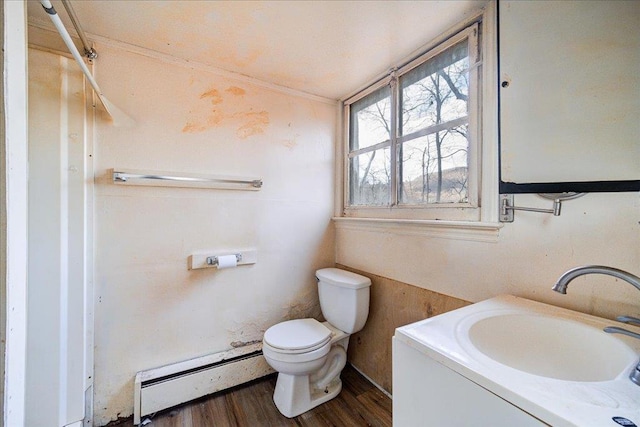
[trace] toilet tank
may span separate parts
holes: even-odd
[[[367,277],[336,268],[326,268],[316,271],[316,276],[318,283],[319,298],[322,312],[325,318],[330,324],[343,331],[350,334],[360,331],[364,326],[368,317],[371,281]]]

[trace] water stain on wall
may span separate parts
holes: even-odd
[[[210,89],[210,90],[201,94],[200,99],[209,98],[211,98],[211,103],[214,105],[219,104],[223,102],[223,98],[222,97],[217,89]]]
[[[222,92],[216,88],[210,88],[199,95],[199,100],[208,100],[209,104],[202,108],[202,105],[198,105],[189,112],[190,118],[185,124],[182,129],[182,133],[201,133],[206,131],[223,125],[232,126],[236,126],[236,134],[238,138],[245,139],[257,134],[264,134],[270,123],[269,113],[265,111],[254,112],[250,107],[247,111],[238,111],[238,102],[233,100],[242,97],[246,94],[245,90],[236,86],[229,86]],[[222,109],[223,105],[230,95],[232,98],[232,102],[226,104],[228,108]]]
[[[186,123],[182,130],[183,133],[200,133],[219,125],[225,117],[223,113],[217,109],[213,109],[205,119],[200,120],[190,121]]]
[[[246,94],[246,91],[243,89],[236,86],[230,86],[232,87],[228,87],[225,91],[226,92],[236,96],[242,96]]]
[[[301,134],[297,133],[293,134],[292,130],[292,124],[290,121],[288,124],[288,129],[289,133],[292,133],[292,134],[291,138],[280,140],[280,144],[287,148],[292,149],[298,144],[297,140],[300,135]]]
[[[313,286],[313,287],[301,290],[299,293],[288,301],[281,307],[282,311],[282,319],[286,320],[295,319],[307,318],[309,317],[318,319],[322,319],[322,313],[319,302],[317,290],[317,287]]]
[[[285,139],[287,140],[282,140],[281,143],[284,146],[290,149],[292,149],[297,145],[297,141],[294,139]],[[296,136],[298,136],[297,134]]]
[[[237,68],[244,68],[255,63],[262,55],[262,51],[257,48],[246,49],[242,49],[242,51],[235,51],[225,55],[219,56],[219,62],[228,63],[232,64]]]
[[[239,138],[244,139],[257,134],[263,134],[270,122],[269,113],[265,111],[258,112],[244,112],[236,114],[233,116],[240,119],[242,123],[237,129],[236,134]]]
[[[184,133],[197,133],[205,131],[207,128],[201,124],[192,122],[187,122],[182,129],[183,134]]]

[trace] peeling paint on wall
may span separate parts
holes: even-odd
[[[265,331],[269,325],[263,319],[269,316],[260,315],[260,316],[252,318],[242,319],[242,321],[235,321],[235,326],[231,328],[227,328],[228,337],[229,337],[230,346],[234,348],[249,345],[256,342],[261,342]]]
[[[230,343],[231,347],[236,348],[248,346],[261,343],[263,341],[261,340],[253,340],[251,341],[235,341]]]
[[[271,326],[283,321],[296,319],[309,318],[314,318],[318,320],[323,320],[318,298],[317,292],[315,287],[301,289],[296,295],[279,308],[272,309],[268,311],[256,312],[249,318],[246,313],[242,313],[232,327],[226,329],[230,347],[235,348],[247,346],[262,342],[265,331]]]

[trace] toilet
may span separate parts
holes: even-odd
[[[273,399],[277,408],[284,416],[292,418],[330,400],[339,394],[342,388],[340,374],[346,363],[347,358],[346,353],[350,335],[361,330],[365,324],[369,312],[370,279],[354,273],[334,268],[325,268],[316,271],[320,304],[323,315],[327,321],[322,323],[312,318],[285,321],[271,327],[265,332],[263,342],[263,354],[269,365],[279,373]]]

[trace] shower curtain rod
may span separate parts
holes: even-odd
[[[61,0],[62,3],[82,43],[84,49],[84,53],[87,58],[91,60],[97,58],[97,52],[91,47],[81,26],[73,8],[69,0]]]
[[[40,2],[52,21],[72,55],[84,73],[93,89],[103,105],[105,109],[112,119],[115,126],[130,126],[134,123],[133,119],[119,109],[106,98],[100,89],[97,83],[84,61],[56,11],[49,0],[40,0]]]

